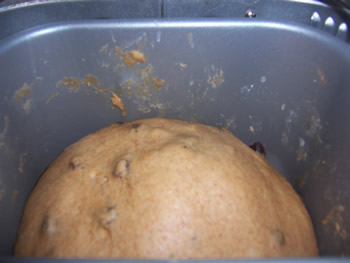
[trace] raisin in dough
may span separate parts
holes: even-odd
[[[264,257],[299,257],[316,256],[318,252],[313,229],[309,216],[300,198],[285,179],[267,163],[262,155],[255,152],[235,137],[227,130],[181,121],[161,119],[149,119],[123,124],[114,124],[83,138],[66,149],[49,167],[37,184],[26,205],[15,248],[16,256],[109,258],[229,258]]]

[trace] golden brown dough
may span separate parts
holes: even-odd
[[[229,258],[262,257],[297,257],[314,256],[318,253],[312,224],[303,203],[290,184],[257,153],[252,150],[226,130],[182,121],[159,119],[148,119],[124,124],[114,124],[85,137],[69,147],[54,161],[40,179],[26,205],[15,249],[15,256],[130,258]]]

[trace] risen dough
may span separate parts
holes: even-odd
[[[128,258],[211,258],[317,256],[317,248],[312,224],[302,201],[285,179],[265,161],[264,157],[250,149],[227,130],[180,121],[160,119],[149,119],[123,124],[114,124],[85,137],[69,147],[53,162],[38,182],[26,205],[15,249],[15,256]]]

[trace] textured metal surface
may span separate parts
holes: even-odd
[[[326,0],[322,1],[310,0],[295,0],[291,1],[285,0],[179,0],[175,1],[169,0],[135,0],[131,1],[115,0],[91,0],[87,1],[61,0],[32,0],[28,1],[20,0],[6,0],[0,3],[0,24],[5,26],[0,28],[0,39],[11,34],[39,25],[63,21],[95,19],[147,18],[219,18],[243,18],[249,10],[255,13],[255,18],[272,20],[276,22],[290,22],[299,23],[307,25],[311,23],[310,19],[315,12],[319,15],[320,20],[316,27],[323,29],[328,30],[325,21],[329,18],[334,20],[334,24],[330,33],[335,34],[339,31],[339,27],[342,23],[349,24],[349,10],[345,9],[342,3],[347,1],[336,1]],[[347,31],[346,34],[340,34],[340,37],[348,41],[350,36]]]
[[[177,7],[172,1],[134,1],[154,7],[134,13],[126,1],[116,2],[117,6],[106,8],[112,1],[101,1],[106,10],[100,12],[92,9],[96,1],[85,2],[59,1],[52,5],[36,3],[29,7],[16,7],[0,11],[0,24],[7,23],[0,31],[0,229],[0,255],[10,256],[16,236],[16,232],[25,201],[40,175],[51,161],[67,146],[81,137],[113,122],[158,116],[192,120],[213,125],[226,127],[248,144],[258,141],[263,143],[272,164],[286,176],[303,198],[312,217],[321,254],[331,256],[350,256],[350,210],[348,206],[350,198],[350,141],[348,137],[350,131],[348,102],[350,98],[350,45],[343,40],[347,38],[347,27],[342,25],[343,37],[337,37],[338,28],[346,21],[322,5],[307,5],[295,16],[303,19],[291,22],[287,11],[284,18],[268,17],[269,10],[283,5],[271,0],[269,7],[258,1],[237,1],[238,9],[231,7],[232,1],[177,1]],[[124,65],[121,57],[116,51],[117,47],[124,51],[139,49],[147,55],[148,61],[132,69]],[[78,88],[56,85],[67,77],[82,80],[89,74],[94,75],[101,84],[94,89],[81,82]],[[127,114],[126,119],[110,102],[110,90],[123,96]],[[122,6],[131,12],[117,11],[122,20],[96,20],[98,14],[106,16],[110,10],[116,10]],[[165,80],[165,86],[158,88],[154,87],[152,79]],[[234,19],[226,19],[229,10],[236,10],[240,15]],[[249,7],[256,13],[256,17],[244,18]],[[209,18],[184,19],[180,17],[195,16],[203,17],[206,13]],[[20,25],[15,18],[25,23],[32,21],[29,25]],[[68,8],[79,4],[82,9]],[[153,19],[133,19],[139,16]],[[204,5],[212,5],[205,12]],[[212,18],[221,13],[221,18]],[[163,17],[178,17],[172,20]],[[106,89],[107,93],[97,91]],[[191,14],[185,13],[192,8]],[[192,4],[198,4],[194,10]],[[83,10],[88,10],[85,17]]]

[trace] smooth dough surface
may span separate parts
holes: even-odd
[[[236,258],[259,257],[299,257],[316,256],[318,252],[313,228],[308,214],[300,198],[285,179],[267,163],[262,155],[253,151],[227,130],[188,122],[157,118],[121,124],[114,124],[85,137],[70,146],[53,162],[42,176],[27,202],[18,235],[15,251],[16,256],[111,258]]]

